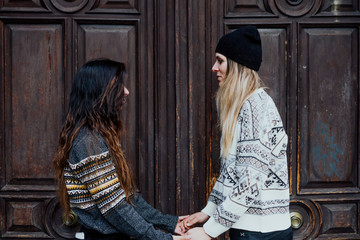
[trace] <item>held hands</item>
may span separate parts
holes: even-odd
[[[187,236],[191,236],[190,240],[191,239],[196,240],[211,240],[212,238],[208,235],[206,233],[202,227],[195,227],[197,228],[190,229],[186,234]]]
[[[189,215],[185,216],[179,216],[179,218],[176,226],[174,232],[175,234],[179,234],[177,235],[173,235],[173,240],[190,240],[191,238],[192,237],[188,235],[184,235],[187,230],[183,227],[183,223],[182,223],[184,219],[185,219],[190,216]],[[178,236],[179,235],[181,236]]]
[[[183,229],[184,227],[187,231],[189,229],[196,224],[201,223],[205,223],[209,218],[210,217],[206,214],[202,212],[199,212],[195,213],[186,218],[182,221],[183,223]]]
[[[211,240],[211,237],[205,233],[204,229],[201,227],[199,227],[191,229],[190,228],[199,223],[203,223],[206,222],[209,218],[210,217],[206,214],[201,212],[197,212],[189,216],[180,216],[178,220],[177,224],[175,228],[174,233],[179,235],[181,236],[173,235],[173,240],[187,240],[191,239],[196,240]]]
[[[187,230],[183,225],[184,220],[190,216],[188,215],[184,216],[179,216],[177,224],[175,228],[174,233],[180,235],[184,235]]]

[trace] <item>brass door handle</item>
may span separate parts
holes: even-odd
[[[294,229],[298,229],[302,226],[303,222],[303,218],[301,214],[298,212],[292,212],[290,213],[291,221],[291,227]]]
[[[66,220],[65,215],[64,213],[62,217],[63,223],[63,224],[69,227],[76,225],[78,222],[78,218],[77,214],[72,211],[71,210],[67,219]]]

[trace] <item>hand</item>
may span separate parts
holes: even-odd
[[[173,240],[188,240],[192,239],[191,236],[182,236],[172,235]]]
[[[197,228],[190,229],[186,234],[187,236],[191,236],[191,239],[202,240],[211,240],[212,238],[208,235],[206,233],[202,227],[195,227]]]
[[[183,235],[187,230],[184,225],[184,219],[185,219],[190,216],[188,215],[184,216],[179,216],[179,218],[176,226],[174,232],[175,233],[179,235]]]
[[[206,214],[202,212],[198,212],[191,215],[183,221],[184,223],[184,227],[187,229],[189,229],[194,225],[198,223],[202,223],[206,222],[209,218],[210,217]]]

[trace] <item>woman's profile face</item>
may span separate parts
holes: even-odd
[[[121,108],[122,110],[122,108],[126,102],[126,99],[129,94],[129,91],[125,86],[123,92],[124,90],[124,96],[122,100]]]
[[[212,68],[212,71],[216,73],[217,79],[219,81],[219,85],[220,87],[225,77],[227,70],[228,63],[227,62],[227,58],[223,55],[219,53],[216,53],[216,60]]]
[[[124,88],[124,95],[126,98],[129,94],[129,90],[125,87]]]

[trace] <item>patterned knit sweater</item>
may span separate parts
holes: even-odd
[[[154,226],[158,227],[167,231],[173,233],[177,223],[178,217],[163,214],[152,207],[143,199],[137,193],[132,199],[133,206],[125,201],[125,194],[120,184],[116,173],[114,164],[110,156],[106,142],[99,134],[90,132],[87,128],[82,128],[75,140],[72,148],[69,154],[68,165],[65,169],[64,176],[70,203],[72,210],[78,215],[80,223],[84,226],[89,229],[95,230],[103,234],[109,234],[124,233],[137,239],[146,240],[156,240],[161,239],[168,240],[172,240],[172,235],[155,229]]]
[[[286,150],[288,140],[280,116],[272,99],[263,89],[257,89],[248,99],[242,107],[238,116],[234,137],[227,159],[221,159],[222,163],[220,174],[208,200],[207,205],[202,211],[211,217],[204,225],[205,232],[212,237],[216,237],[231,228],[260,232],[269,232],[287,229],[290,225],[289,206],[289,188]]]

